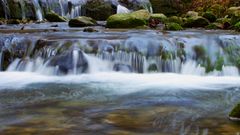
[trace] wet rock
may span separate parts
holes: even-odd
[[[115,64],[113,68],[114,71],[116,71],[129,72],[127,73],[133,72],[133,68],[129,65],[121,64]]]
[[[200,27],[204,27],[208,25],[209,25],[210,22],[205,18],[200,16],[196,17],[192,17],[188,18],[186,22],[184,23],[184,27],[195,28]]]
[[[59,71],[58,74],[65,74],[74,73],[74,69],[78,70],[75,72],[79,73],[83,73],[86,72],[88,68],[88,64],[87,60],[84,56],[82,51],[78,50],[74,50],[72,49],[71,51],[67,51],[59,54],[55,56],[52,57],[49,63],[49,66],[57,67]],[[76,63],[74,62],[76,59]],[[74,56],[75,55],[77,56]]]
[[[230,113],[229,115],[229,119],[235,121],[240,121],[240,104],[237,104]]]
[[[85,28],[84,27],[83,32],[97,32],[99,31],[93,28],[87,27],[89,28]]]
[[[171,23],[177,23],[181,25],[182,23],[183,25],[183,18],[176,16],[172,16],[168,18],[168,22]]]
[[[9,19],[11,20],[7,20],[7,24],[20,24],[22,22],[20,20],[16,19]]]
[[[85,10],[85,12],[86,16],[90,17],[96,20],[102,20],[102,21],[107,19],[110,16],[116,13],[116,7],[113,6],[110,2],[106,2],[101,0],[90,0],[92,1],[88,1],[83,7]]]
[[[167,23],[165,27],[165,30],[169,30],[176,31],[183,30],[182,26],[180,24],[176,23]]]
[[[53,11],[51,11],[47,13],[45,17],[49,22],[66,22],[67,20],[67,19],[57,14]]]
[[[205,12],[203,15],[203,17],[207,19],[211,22],[215,22],[217,18],[212,12]]]
[[[148,68],[148,72],[158,72],[158,68],[156,64],[150,64]]]
[[[146,10],[138,10],[140,11],[136,11],[131,13],[121,14],[117,14],[110,16],[107,20],[107,27],[110,28],[135,28],[135,27],[147,25],[147,23],[150,17],[150,13]]]
[[[95,20],[89,17],[83,16],[81,16],[70,20],[69,22],[69,26],[72,27],[82,27],[91,26],[95,26],[97,24]]]

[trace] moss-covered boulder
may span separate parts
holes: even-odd
[[[82,27],[91,26],[95,26],[97,24],[95,20],[89,17],[83,16],[81,16],[70,20],[69,22],[69,26],[72,27]]]
[[[230,120],[236,121],[240,121],[240,103],[236,105],[230,113],[229,116]]]
[[[102,0],[90,0],[92,1],[87,1],[87,2],[83,7],[83,8],[85,11],[85,15],[92,18],[96,20],[105,20],[110,16],[116,13],[116,8],[114,8],[114,7],[110,2],[106,2]]]
[[[198,12],[192,11],[188,11],[185,16],[185,17],[189,18],[198,17],[199,13],[198,15]]]
[[[240,31],[240,22],[239,22],[234,25],[234,29],[237,31]]]
[[[219,23],[212,23],[210,24],[204,28],[211,29],[224,29],[224,28],[223,24]]]
[[[210,23],[206,18],[199,16],[195,17],[192,17],[188,18],[186,22],[184,23],[184,27],[192,28],[201,27],[205,27],[209,25]]]
[[[231,19],[229,18],[220,18],[216,20],[216,23],[218,23],[222,24],[223,29],[227,29],[231,27]]]
[[[205,12],[203,15],[203,17],[207,19],[211,22],[215,22],[217,19],[217,17],[211,12]]]
[[[172,16],[168,18],[168,22],[171,23],[177,23],[182,25],[183,23],[183,18],[176,16]]]
[[[53,11],[51,11],[47,13],[45,17],[49,22],[66,22],[67,20],[67,19],[59,15]]]
[[[176,23],[167,23],[165,26],[165,30],[169,30],[176,31],[183,30],[183,28],[180,24]]]
[[[151,14],[150,18],[156,20],[161,21],[159,22],[165,23],[167,20],[168,19],[166,15],[165,17],[165,15],[161,13],[156,13],[158,14]]]
[[[131,13],[121,14],[117,14],[110,16],[107,20],[107,27],[110,28],[133,28],[141,26],[147,25],[148,21],[150,17],[150,13],[146,10],[138,10],[140,11],[136,11]]]

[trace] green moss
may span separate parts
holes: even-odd
[[[209,22],[206,18],[198,16],[199,17],[192,17],[188,18],[184,25],[184,27],[188,27],[192,28],[197,27],[204,27],[210,24],[209,23]]]
[[[240,118],[240,103],[236,105],[230,113],[229,116],[232,117],[236,118]]]
[[[224,64],[224,58],[223,57],[219,57],[215,63],[215,69],[219,71],[222,71],[222,68]]]
[[[148,72],[157,72],[158,70],[158,68],[156,64],[150,64],[148,68]]]
[[[183,19],[180,17],[176,16],[172,16],[168,18],[168,22],[173,23],[177,23],[181,25],[183,24]]]
[[[203,15],[203,17],[207,19],[211,22],[215,22],[217,19],[217,17],[211,12],[205,12]]]
[[[198,12],[192,11],[188,11],[185,16],[188,18],[198,17]]]
[[[93,19],[89,17],[83,16],[81,16],[70,20],[69,22],[69,26],[72,27],[81,27],[92,26],[96,25],[96,21]]]
[[[168,19],[164,14],[159,13],[157,14],[151,14],[151,17],[149,18],[153,19],[158,20],[163,23],[166,23]]]
[[[110,28],[135,28],[135,27],[147,25],[147,23],[150,17],[150,13],[148,11],[144,10],[138,10],[140,11],[136,11],[132,13],[122,14],[117,14],[110,16],[107,20],[107,27]]]
[[[45,17],[49,22],[65,22],[68,20],[63,17],[57,14],[53,11],[51,11],[47,13]]]
[[[197,45],[199,46],[194,46],[193,49],[196,55],[196,58],[198,59],[202,58],[201,59],[205,58],[206,52],[203,46]]]
[[[167,23],[165,26],[165,30],[169,30],[176,31],[183,30],[182,26],[180,24],[176,23]]]
[[[234,29],[237,31],[240,31],[240,22],[239,22],[234,25]]]

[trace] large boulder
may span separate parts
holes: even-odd
[[[186,13],[186,17],[189,18],[198,17],[198,12],[193,11],[189,11]]]
[[[204,27],[209,25],[210,23],[206,18],[199,16],[195,17],[192,17],[188,18],[184,25],[184,27],[193,28],[200,27]]]
[[[72,27],[82,27],[91,26],[95,26],[97,23],[95,20],[89,17],[83,16],[81,16],[70,20],[69,22],[69,26]]]
[[[88,1],[83,7],[83,8],[85,11],[85,15],[92,18],[96,20],[105,20],[110,16],[116,13],[116,7],[111,4],[112,3],[101,1],[103,0],[90,0],[92,1]]]
[[[180,24],[176,23],[167,23],[165,27],[165,30],[169,30],[176,31],[183,30],[182,26]]]
[[[167,20],[168,19],[166,15],[165,17],[165,15],[161,13],[156,13],[158,14],[151,14],[151,17],[149,18],[156,20],[161,21],[159,22],[165,23]]]
[[[49,22],[66,22],[67,20],[67,19],[57,14],[53,11],[51,11],[47,13],[45,17]]]
[[[150,17],[150,13],[146,10],[140,10],[130,13],[121,14],[117,14],[110,16],[107,20],[107,27],[110,28],[133,28],[141,26],[147,25],[147,23]]]
[[[240,104],[237,104],[234,108],[230,113],[229,116],[230,120],[236,121],[240,121]]]

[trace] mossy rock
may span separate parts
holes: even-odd
[[[167,23],[165,26],[165,30],[169,30],[176,31],[183,30],[183,28],[180,24],[176,23]]]
[[[240,22],[239,22],[234,25],[234,29],[237,31],[240,31]]]
[[[150,64],[148,68],[148,72],[157,72],[158,70],[158,68],[156,64]]]
[[[67,20],[67,19],[59,15],[53,11],[51,11],[47,13],[45,17],[49,22],[66,22]]]
[[[183,23],[183,18],[176,16],[172,16],[168,18],[168,22],[171,23],[177,23],[182,25]]]
[[[194,17],[198,17],[199,13],[198,15],[198,12],[192,11],[188,11],[185,16],[185,17],[190,18]]]
[[[236,14],[240,11],[240,7],[231,7],[229,8],[228,8],[226,12],[227,12],[227,14],[231,16]]]
[[[220,23],[212,23],[205,27],[207,29],[214,29],[212,30],[217,29],[223,29],[223,25]]]
[[[95,20],[89,17],[83,16],[81,16],[70,20],[69,22],[69,26],[72,27],[82,27],[91,26],[95,26],[97,23]]]
[[[230,113],[229,116],[230,119],[233,120],[240,121],[240,103],[236,105]]]
[[[231,24],[231,19],[229,18],[220,18],[216,20],[216,23],[218,23],[222,24],[223,29],[227,29],[230,28]]]
[[[111,16],[107,19],[107,27],[110,28],[133,28],[141,26],[147,25],[147,23],[150,17],[150,13],[146,10],[138,10],[140,11],[136,11],[131,13],[120,14],[116,14]]]
[[[210,23],[206,18],[199,16],[197,17],[192,17],[188,18],[184,25],[184,27],[194,28],[199,27],[205,27],[209,25]]]
[[[203,15],[203,17],[207,19],[211,22],[215,22],[217,19],[217,17],[211,12],[205,12]]]
[[[22,22],[18,19],[9,19],[11,20],[7,20],[7,24],[20,24]]]
[[[83,7],[83,8],[85,11],[86,16],[90,17],[96,20],[99,20],[104,21],[110,16],[116,13],[116,8],[113,7],[115,6],[112,6],[110,2],[106,2],[102,0],[90,0],[92,1],[87,1],[87,2]]]
[[[163,23],[165,23],[167,20],[168,19],[167,16],[163,15],[165,14],[157,13],[159,14],[151,14],[150,18],[153,19],[161,21]]]

